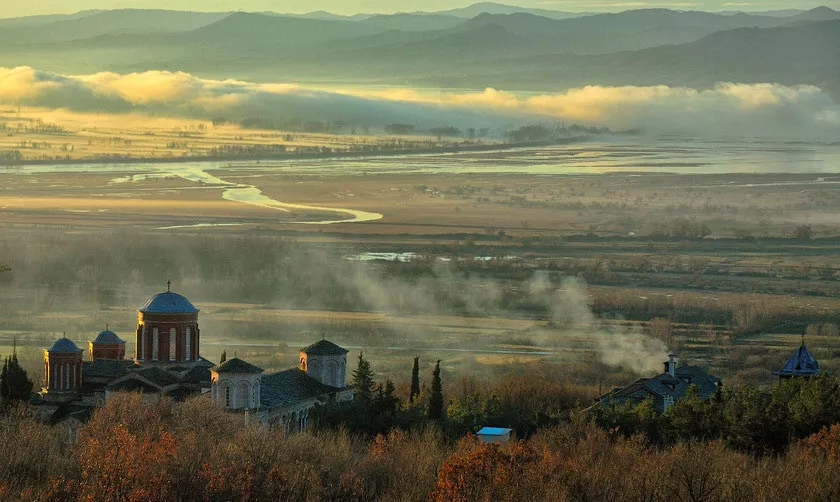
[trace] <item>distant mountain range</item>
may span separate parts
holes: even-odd
[[[339,16],[324,12],[296,15],[269,13],[214,13],[138,10],[88,11],[70,15],[0,19],[0,66],[26,65],[64,73],[82,73],[106,70],[125,72],[151,69],[182,70],[209,77],[280,81],[303,81],[459,87],[499,86],[510,89],[547,90],[587,84],[636,85],[658,84],[708,86],[718,81],[765,82],[818,85],[840,96],[840,12],[822,6],[808,11],[780,11],[761,13],[717,13],[647,9],[605,14],[586,14],[523,8],[482,2],[466,8],[433,13]]]

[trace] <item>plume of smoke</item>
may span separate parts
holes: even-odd
[[[602,362],[611,366],[619,366],[641,374],[655,372],[667,356],[669,348],[661,341],[644,334],[640,328],[617,325],[608,325],[594,315],[588,303],[584,282],[575,278],[565,278],[560,287],[554,290],[545,272],[538,272],[527,282],[530,295],[539,299],[548,309],[555,325],[586,335],[595,341]]]
[[[483,316],[510,316],[516,313],[503,303],[503,287],[498,282],[484,278],[465,277],[455,274],[450,266],[440,263],[433,267],[433,276],[419,278],[414,284],[395,278],[382,277],[372,269],[363,265],[348,268],[326,266],[328,273],[339,279],[344,286],[351,289],[372,310],[395,313],[404,312],[407,307],[430,313],[451,313],[453,305],[468,315]],[[538,307],[549,315],[554,326],[591,340],[603,363],[627,369],[639,374],[649,374],[658,370],[668,354],[668,348],[662,341],[645,335],[640,328],[606,323],[594,314],[589,305],[584,283],[575,278],[564,278],[558,288],[550,279],[547,273],[538,270],[523,286],[524,297],[519,300],[521,304]],[[405,327],[395,324],[392,329],[410,339],[427,334],[406,331]]]

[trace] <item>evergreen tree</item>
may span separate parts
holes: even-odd
[[[389,379],[385,382],[384,390],[381,395],[380,404],[380,411],[391,414],[396,413],[400,408],[400,401],[395,395],[395,387],[392,381]],[[383,388],[380,384],[380,389],[384,389]]]
[[[360,352],[358,359],[357,366],[353,373],[353,384],[355,388],[355,399],[360,402],[365,403],[370,403],[374,387],[373,373],[369,363],[363,356],[363,352]]]
[[[414,360],[411,378],[409,402],[413,403],[418,397],[420,393],[419,368],[419,357],[414,357]]]
[[[223,350],[223,351],[220,358],[220,364],[225,363],[227,358],[226,351],[227,350]]]
[[[443,409],[444,401],[442,391],[442,387],[440,375],[440,360],[438,360],[433,371],[432,376],[431,392],[428,410],[428,417],[433,420],[439,420],[443,415]]]
[[[0,401],[3,405],[3,407],[7,407],[15,401],[28,401],[31,396],[33,386],[33,382],[29,379],[26,371],[20,365],[16,353],[5,359],[0,378]]]

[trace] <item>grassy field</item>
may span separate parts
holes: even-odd
[[[153,117],[137,114],[93,114],[32,108],[0,110],[0,160],[57,161],[140,159],[168,159],[208,157],[220,158],[231,157],[244,158],[286,153],[313,153],[325,151],[346,151],[436,147],[444,143],[440,138],[424,136],[376,136],[349,129],[339,134],[306,131],[307,125],[302,123],[299,129],[285,131],[245,128],[232,123],[215,124],[211,121],[168,117]],[[309,124],[309,129],[317,128],[318,124]]]
[[[379,373],[404,381],[414,355],[420,355],[426,366],[441,358],[450,381],[461,374],[496,376],[513,371],[549,371],[561,378],[589,385],[592,393],[637,377],[629,368],[607,365],[598,335],[556,324],[549,314],[528,304],[529,280],[544,272],[555,288],[565,276],[585,281],[587,301],[605,329],[637,332],[662,341],[684,360],[706,366],[732,382],[768,383],[806,332],[809,346],[827,369],[840,367],[840,339],[839,192],[829,177],[806,174],[724,175],[629,174],[576,175],[412,173],[344,174],[339,167],[323,170],[268,167],[257,164],[214,169],[212,175],[233,187],[257,187],[266,197],[286,203],[382,213],[382,220],[307,227],[296,222],[336,216],[323,209],[282,212],[274,207],[222,199],[227,186],[194,181],[169,169],[141,170],[114,166],[63,172],[7,169],[0,172],[0,260],[14,269],[0,276],[0,355],[18,338],[25,363],[39,375],[41,350],[63,332],[82,345],[108,322],[130,342],[136,307],[170,277],[202,308],[203,352],[210,360],[233,351],[269,369],[293,366],[298,347],[325,336],[369,355]],[[311,273],[276,272],[288,241],[309,254],[326,253],[333,264]],[[354,300],[361,290],[316,282],[355,274],[371,277],[402,303]],[[143,118],[153,149],[194,125]],[[491,310],[466,309],[474,287],[497,289]],[[411,292],[425,276],[438,281],[422,299],[435,307],[413,309]],[[79,156],[88,137],[111,137],[105,121],[94,131],[79,131]],[[195,132],[225,142],[234,130]],[[350,261],[379,252],[389,259],[369,262]],[[451,288],[440,278],[448,274],[460,281]],[[450,289],[463,290],[449,309]],[[281,274],[274,283],[263,283],[274,273]]]

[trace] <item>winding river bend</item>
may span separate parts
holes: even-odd
[[[156,166],[156,173],[175,176],[210,187],[218,187],[223,189],[222,199],[272,209],[288,213],[295,209],[333,213],[346,214],[350,218],[309,221],[280,221],[286,223],[314,225],[325,225],[341,223],[353,223],[373,221],[384,218],[381,213],[375,213],[346,208],[335,208],[282,202],[266,196],[257,186],[230,182],[211,174],[200,165],[196,164],[171,164]],[[221,226],[232,226],[240,224],[226,224],[200,223],[202,224],[160,227],[161,230],[181,228],[195,228]],[[111,182],[130,182],[142,179],[144,175],[117,178]]]

